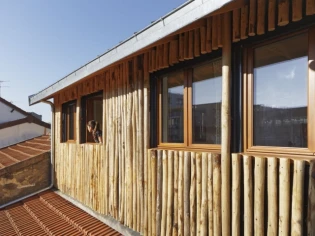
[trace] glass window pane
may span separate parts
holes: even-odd
[[[184,143],[184,74],[182,70],[178,72],[167,75],[162,78],[162,105],[161,103],[162,111],[162,142],[167,143]]]
[[[307,103],[308,63],[308,43],[307,34],[303,34],[261,47],[255,49],[254,54],[254,92],[253,97],[254,101],[253,114],[253,141],[254,145],[265,146],[295,147],[307,147]]]
[[[193,72],[192,93],[192,142],[195,144],[221,144],[221,112],[222,90],[222,68],[221,59],[196,67]]]
[[[70,104],[68,110],[69,108],[69,138],[70,140],[74,140],[74,122],[75,116],[74,118],[75,110],[75,106],[74,104]]]

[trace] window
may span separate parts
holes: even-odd
[[[221,58],[213,61],[209,62],[193,67],[166,74],[160,77],[159,108],[159,146],[168,146],[189,147],[196,148],[207,145],[208,148],[219,148],[221,140],[221,104],[222,80],[221,75],[222,71]]]
[[[93,136],[89,133],[87,131],[87,125],[88,121],[93,120],[97,121],[99,125],[100,130],[104,130],[102,129],[103,117],[103,91],[102,91],[95,93],[82,97],[81,102],[81,143],[94,143]]]
[[[76,101],[71,101],[62,105],[62,142],[72,141],[76,140]]]
[[[314,37],[310,37],[310,33],[314,34],[312,29],[311,33],[306,32],[287,37],[283,39],[254,47],[248,50],[248,76],[245,82],[247,89],[247,117],[248,123],[244,124],[247,130],[245,140],[246,149],[250,151],[273,151],[286,153],[293,152],[298,149],[299,154],[303,149],[306,153],[314,150],[311,143],[314,131],[309,128],[310,119],[314,121],[314,102],[311,98],[315,95],[314,89],[311,89],[314,78],[309,77],[312,73],[308,65],[311,55],[310,46],[314,44]]]

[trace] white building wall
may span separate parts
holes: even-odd
[[[12,107],[7,106],[7,105],[0,102],[0,124],[3,123],[7,122],[21,119],[26,117],[26,116],[19,112],[15,110],[12,111]],[[1,139],[1,135],[0,137]]]
[[[46,134],[50,134],[50,129],[48,129],[42,126],[32,123],[22,123],[24,124],[16,125],[11,127],[5,128],[0,130],[0,148],[1,148],[15,144],[36,137]]]

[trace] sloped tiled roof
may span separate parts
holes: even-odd
[[[29,198],[23,201],[10,206],[4,209],[0,210],[0,235],[70,235],[105,235],[112,236],[121,234],[79,208],[55,193],[51,190],[49,190]]]
[[[46,152],[50,151],[51,147],[50,146],[50,137],[49,135],[45,135],[43,136],[37,137],[17,144],[0,149],[0,169],[1,169],[14,164],[39,155]]]

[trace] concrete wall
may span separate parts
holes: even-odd
[[[50,129],[48,129],[42,126],[32,123],[22,123],[24,124],[16,125],[11,127],[5,128],[0,130],[0,148],[1,148],[15,144],[26,140],[46,134],[50,133]]]
[[[0,120],[0,124],[3,123],[20,119],[25,118],[26,116],[19,112],[15,110],[12,111],[12,107],[10,107],[0,102],[0,113],[1,111]]]
[[[50,182],[50,152],[48,152],[32,158],[15,164],[2,169],[0,169],[0,206],[14,200],[27,195],[35,192],[49,186]]]

